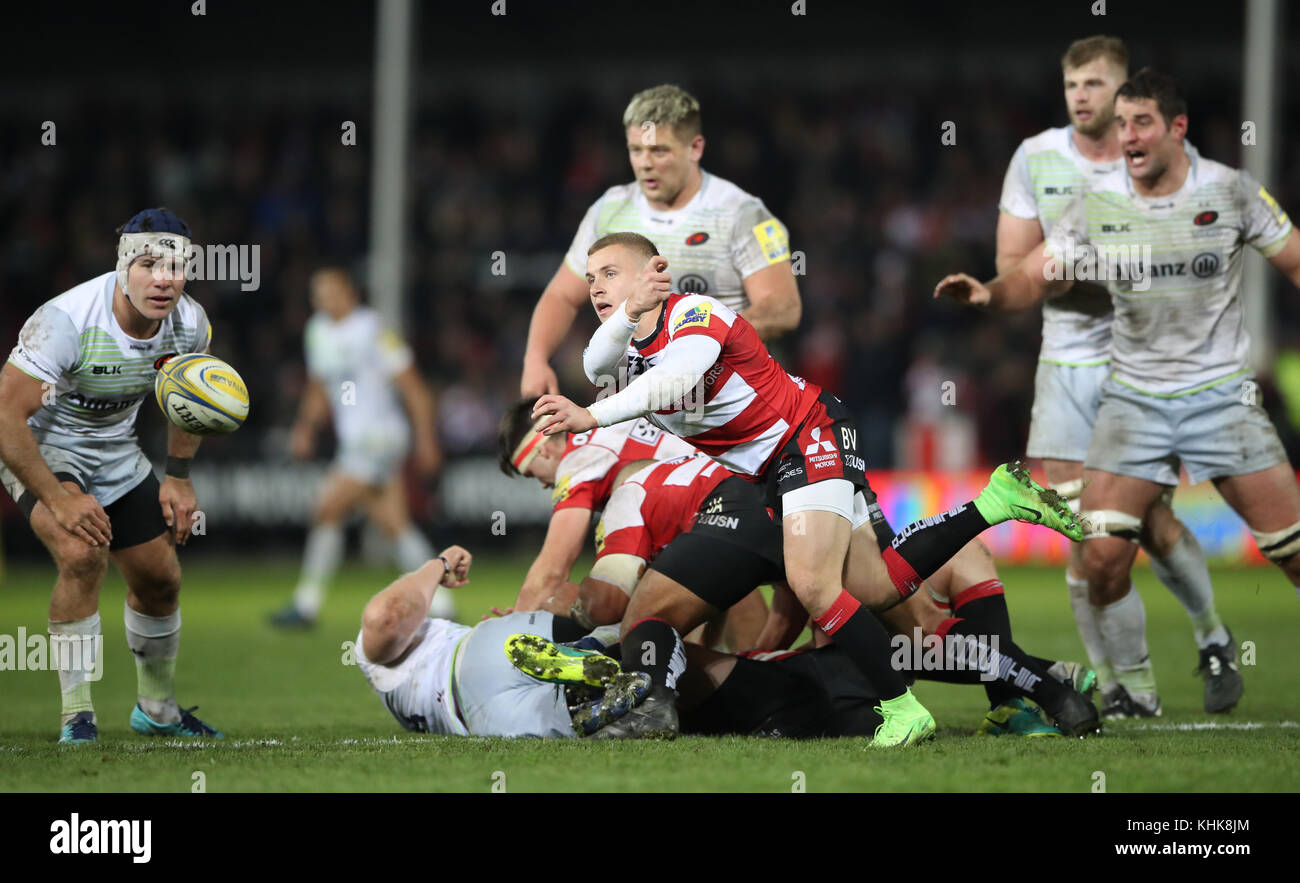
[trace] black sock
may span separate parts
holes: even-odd
[[[961,618],[972,626],[968,634],[998,635],[1000,642],[1012,642],[1011,625],[1003,585],[996,577],[970,586],[953,597],[952,615]],[[983,682],[991,709],[1003,704],[1016,695],[1001,680]],[[1034,657],[1026,657],[1033,661]]]
[[[846,591],[842,590],[840,596],[822,616],[814,620],[855,664],[877,690],[881,700],[891,700],[903,695],[908,690],[900,674],[892,667],[890,638],[883,626],[869,610],[864,609],[856,599]]]
[[[686,667],[685,651],[680,637],[676,631],[663,620],[655,619],[645,619],[637,623],[622,639],[621,662],[624,671],[643,671],[650,675],[654,685],[675,689],[677,680]]]
[[[575,621],[567,617],[555,615],[552,622],[551,640],[560,643],[568,643],[576,641],[586,636],[591,630],[582,626]]]
[[[990,526],[971,501],[951,510],[913,522],[897,532],[891,544],[881,552],[890,576],[901,597],[905,598],[911,595],[922,582],[940,568],[965,545]]]
[[[955,670],[963,664],[976,668],[984,684],[999,687],[1011,694],[1028,698],[1047,709],[1059,707],[1069,689],[1051,676],[1012,641],[996,633],[986,633],[979,624],[958,618],[946,632],[956,640],[945,640],[945,658]],[[995,681],[986,679],[995,675]]]

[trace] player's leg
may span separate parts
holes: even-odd
[[[312,626],[323,604],[328,584],[339,567],[344,547],[344,521],[353,509],[369,500],[376,490],[368,483],[337,468],[328,475],[318,497],[311,527],[305,545],[300,577],[290,606],[273,615],[271,620],[274,625],[286,627]]]
[[[175,699],[175,673],[182,621],[179,605],[181,569],[175,548],[160,516],[157,481],[151,476],[106,508],[115,526],[110,556],[128,584],[124,615],[126,640],[137,665],[137,701],[130,717],[131,728],[140,734],[222,738],[220,733],[181,708]]]
[[[17,503],[28,513],[32,529],[50,553],[57,569],[57,578],[50,602],[48,628],[52,645],[60,645],[60,659],[57,666],[61,693],[61,741],[68,743],[96,741],[97,727],[90,687],[102,672],[102,660],[99,655],[102,644],[102,630],[98,607],[98,593],[107,570],[108,550],[102,546],[94,547],[63,530],[45,505],[21,493]],[[62,653],[64,647],[80,654],[79,664],[72,664],[72,652]],[[63,481],[64,486],[72,490],[81,490],[77,482]]]
[[[1086,468],[1081,518],[1089,531],[1084,544],[1084,572],[1089,584],[1089,598],[1105,654],[1112,666],[1116,681],[1114,688],[1103,694],[1103,718],[1159,715],[1160,711],[1155,678],[1147,646],[1145,609],[1130,577],[1144,514],[1165,490],[1163,486],[1151,480]]]
[[[754,647],[766,621],[768,613],[767,605],[760,589],[754,589],[751,593],[730,608],[726,613],[721,638],[722,644],[733,652],[740,652]]]
[[[1261,552],[1281,569],[1300,594],[1300,533],[1300,489],[1297,485],[1295,473],[1289,463],[1284,462],[1261,471],[1215,479],[1215,485],[1225,500],[1247,523]]]
[[[377,495],[372,495],[368,500],[368,515],[393,542],[395,562],[400,571],[404,573],[413,572],[436,555],[434,548],[411,519],[400,470],[390,476]],[[455,611],[452,593],[436,593],[429,615],[438,618],[453,618]]]

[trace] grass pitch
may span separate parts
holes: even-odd
[[[1300,783],[1300,642],[1296,642],[1297,604],[1292,588],[1274,569],[1214,571],[1219,607],[1239,643],[1253,641],[1255,664],[1243,666],[1246,696],[1231,716],[1204,715],[1189,624],[1174,600],[1144,567],[1134,573],[1148,611],[1148,634],[1166,714],[1156,721],[1109,724],[1101,739],[1028,741],[971,736],[985,709],[982,689],[921,682],[916,692],[939,720],[939,740],[914,750],[881,753],[865,750],[863,740],[788,741],[683,737],[672,743],[590,743],[443,737],[403,733],[385,712],[355,667],[343,664],[345,642],[355,640],[364,601],[395,574],[349,566],[337,578],[319,626],[311,633],[280,633],[266,625],[266,615],[286,600],[297,573],[293,563],[251,563],[187,555],[182,603],[183,625],[177,698],[226,734],[225,740],[194,743],[152,740],[132,734],[126,723],[135,692],[135,671],[122,634],[123,581],[113,570],[101,596],[105,665],[94,691],[101,741],[95,746],[56,746],[59,707],[57,679],[53,672],[0,670],[0,791],[141,791],[290,791],[670,791],[697,792],[884,791],[1091,791],[1103,773],[1106,791],[1296,791]],[[1059,569],[1004,568],[1017,643],[1043,657],[1083,659]],[[44,633],[53,566],[24,566],[8,569],[0,586],[0,634]],[[470,585],[457,591],[462,617],[475,620],[490,606],[510,604],[527,561],[480,556]]]

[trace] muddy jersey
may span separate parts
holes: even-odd
[[[758,199],[725,180],[702,171],[701,189],[684,208],[672,211],[653,210],[637,182],[612,187],[589,208],[565,257],[566,265],[580,278],[585,278],[589,247],[601,237],[614,232],[636,232],[649,238],[668,261],[675,289],[714,296],[734,310],[742,311],[750,305],[743,286],[744,279],[763,268],[791,259],[786,229]]]
[[[397,663],[390,665],[373,664],[363,653],[362,632],[357,635],[354,651],[358,666],[388,711],[406,730],[439,734],[470,735],[456,715],[452,682],[455,648],[473,629],[444,619],[427,618],[416,632],[416,645]]]
[[[1211,386],[1249,370],[1249,341],[1240,294],[1243,256],[1247,245],[1268,258],[1282,249],[1293,225],[1270,194],[1247,173],[1189,153],[1191,161],[1186,180],[1177,193],[1149,198],[1136,194],[1126,170],[1111,174],[1074,200],[1057,223],[1048,241],[1050,253],[1063,265],[1090,266],[1105,280],[1116,307],[1112,330],[1112,368],[1115,379],[1141,392],[1161,396],[1185,394]]]
[[[613,485],[620,471],[629,464],[638,460],[661,460],[696,454],[696,448],[643,419],[637,419],[569,436],[565,451],[557,468],[553,499],[554,509],[579,508],[596,511],[603,510],[610,497]]]
[[[30,376],[49,384],[43,406],[27,420],[39,442],[52,435],[102,440],[132,438],[136,416],[142,403],[153,396],[155,377],[163,356],[208,351],[212,331],[202,306],[185,293],[151,339],[132,338],[121,329],[112,311],[117,272],[111,271],[74,287],[45,303],[26,321],[8,362]]]

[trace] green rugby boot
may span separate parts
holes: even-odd
[[[557,684],[605,687],[622,671],[618,662],[593,650],[583,650],[552,642],[536,635],[515,634],[505,640],[504,651],[514,667],[535,679]]]
[[[1061,731],[1043,720],[1042,711],[1018,696],[988,712],[977,730],[977,735],[1000,736],[1006,735],[1033,738],[1059,738],[1063,736]]]
[[[917,699],[911,691],[907,691],[895,699],[882,701],[874,710],[883,717],[883,722],[876,730],[870,744],[871,748],[905,747],[931,739],[935,736],[936,725],[933,717]]]
[[[996,467],[986,487],[974,500],[975,507],[990,525],[1012,520],[1043,525],[1077,542],[1083,540],[1083,529],[1073,512],[1055,490],[1046,489],[1034,481],[1022,460]]]

